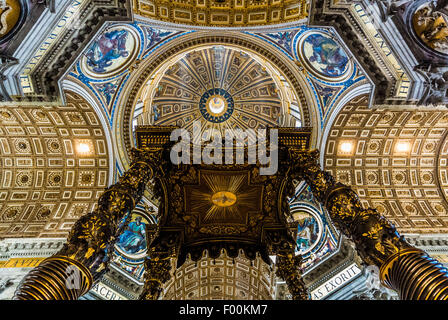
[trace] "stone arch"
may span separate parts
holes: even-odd
[[[270,45],[249,35],[243,35],[239,33],[225,32],[220,31],[212,35],[206,32],[195,32],[188,34],[170,42],[154,51],[148,58],[138,64],[137,68],[131,75],[122,91],[126,94],[121,95],[117,104],[123,106],[115,113],[114,120],[114,131],[119,133],[115,135],[115,144],[124,170],[128,163],[127,154],[131,146],[131,129],[132,111],[136,102],[136,98],[144,84],[153,72],[157,70],[160,65],[167,61],[173,56],[180,52],[205,45],[215,44],[220,45],[225,45],[227,44],[240,47],[257,54],[268,60],[277,67],[291,84],[301,104],[302,109],[303,123],[304,126],[312,126],[314,131],[313,133],[312,144],[317,140],[318,130],[317,121],[314,99],[312,92],[303,75],[298,69],[292,60],[285,57],[277,50],[271,49]]]

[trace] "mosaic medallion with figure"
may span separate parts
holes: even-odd
[[[135,258],[146,254],[146,227],[149,223],[148,218],[138,213],[133,213],[128,225],[121,234],[118,238],[115,247],[123,256],[128,257]]]
[[[340,45],[328,34],[321,32],[311,32],[305,34],[299,42],[301,58],[310,71],[319,77],[331,81],[341,80],[351,73],[348,72],[351,66],[348,56]]]
[[[18,0],[5,0],[0,3],[0,44],[6,42],[14,36],[24,23],[26,19],[27,13],[27,7],[26,3]]]
[[[117,26],[106,30],[90,45],[84,54],[82,61],[82,67],[84,72],[89,76],[93,78],[106,78],[122,72],[137,55],[139,47],[137,34],[132,28],[123,26]]]
[[[447,11],[442,9],[438,10],[430,3],[425,3],[416,10],[412,17],[412,26],[416,34],[422,43],[427,47],[439,53],[447,55],[448,53],[448,18]]]
[[[308,212],[302,211],[298,211],[293,213],[294,221],[298,222],[297,238],[296,241],[297,245],[296,250],[298,253],[303,255],[313,249],[320,239],[322,234],[322,226],[319,219],[315,215]]]

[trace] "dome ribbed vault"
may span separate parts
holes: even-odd
[[[277,127],[283,125],[285,114],[289,114],[288,125],[301,126],[301,116],[298,111],[297,100],[289,85],[272,66],[259,58],[238,49],[219,45],[220,46],[210,46],[192,50],[183,55],[175,62],[161,68],[157,75],[148,82],[147,87],[143,90],[140,100],[143,105],[143,112],[138,122],[142,124],[169,125],[186,128],[191,131],[195,121],[201,121],[203,130],[213,128],[220,131],[223,137],[225,129],[252,129],[256,130],[268,127]],[[295,105],[294,115],[289,113],[290,105]],[[137,106],[134,118],[139,115]]]

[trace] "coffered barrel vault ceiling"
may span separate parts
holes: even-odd
[[[92,210],[97,200],[109,182],[109,153],[104,130],[94,110],[82,97],[70,92],[66,92],[67,102],[66,106],[39,106],[25,105],[0,107],[0,232],[3,237],[65,237],[73,224],[80,216]]]
[[[338,181],[353,186],[365,207],[374,207],[394,223],[401,233],[448,233],[448,176],[447,172],[448,156],[448,113],[445,109],[428,111],[424,110],[402,110],[368,109],[365,97],[352,101],[343,108],[334,121],[325,148],[325,169],[332,173]]]
[[[234,27],[251,26],[278,24],[286,22],[292,22],[303,19],[307,16],[307,0],[203,0],[173,0],[169,1],[163,0],[133,0],[134,13],[152,19],[181,24],[186,24],[200,26],[230,26]]]
[[[258,256],[253,262],[242,254],[235,258],[230,258],[224,251],[218,258],[214,259],[210,257],[205,253],[202,259],[198,263],[188,259],[181,267],[176,270],[175,275],[166,283],[163,296],[163,300],[186,300],[190,299],[211,300],[224,300],[228,299],[253,300],[271,300],[272,298],[274,283],[274,275],[273,268],[268,265]]]

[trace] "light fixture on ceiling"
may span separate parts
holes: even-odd
[[[92,153],[91,146],[91,144],[87,141],[78,141],[76,145],[76,150],[78,154],[83,155],[88,155]]]
[[[209,107],[212,114],[216,115],[220,114],[224,111],[225,107],[225,102],[223,98],[219,96],[216,96],[209,100]]]
[[[401,153],[406,153],[410,151],[411,147],[411,146],[410,142],[406,141],[400,141],[396,144],[395,149],[395,151]]]
[[[351,153],[353,149],[353,142],[347,141],[340,143],[340,151],[343,153]]]

